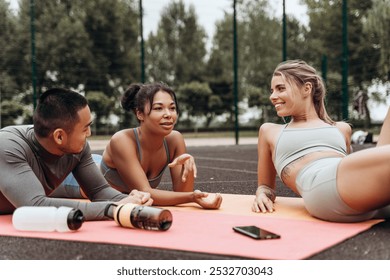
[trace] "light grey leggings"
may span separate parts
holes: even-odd
[[[351,208],[342,200],[338,192],[336,182],[338,166],[342,158],[327,158],[316,160],[310,163],[301,170],[298,175],[296,181],[297,188],[304,201],[306,208],[311,215],[320,219],[335,222],[358,222],[374,218],[390,218],[390,206],[377,210],[362,213]]]

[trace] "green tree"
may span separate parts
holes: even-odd
[[[131,82],[138,81],[140,75],[138,53],[139,55],[138,38],[138,16],[132,0],[97,1],[76,1],[62,0],[56,1],[42,0],[35,2],[34,16],[35,28],[36,70],[38,94],[47,88],[55,86],[61,86],[89,91],[100,91],[110,97],[119,95],[121,88]],[[25,96],[23,99],[26,104],[32,104],[31,75],[31,33],[30,0],[21,0],[16,31],[16,42],[13,54],[18,55],[14,62],[18,70],[15,74],[17,84]]]
[[[122,86],[126,86],[130,83],[140,81],[140,71],[138,35],[138,21],[139,17],[137,12],[136,5],[139,1],[121,0],[110,1],[102,0],[95,0],[93,1],[82,1],[85,10],[84,23],[85,29],[91,41],[92,46],[93,60],[89,61],[92,67],[89,71],[86,86],[87,89],[101,91],[110,96],[117,92],[117,87]]]
[[[389,34],[390,18],[390,4],[388,0],[373,0],[372,7],[367,12],[366,19],[363,23],[363,30],[366,37],[370,37],[373,39],[369,41],[371,41],[373,45],[371,47],[379,49],[380,54],[380,58],[377,66],[379,74],[378,77],[382,82],[388,82],[390,79],[390,38]]]
[[[204,28],[199,26],[197,17],[193,4],[187,8],[182,0],[177,1],[172,1],[163,9],[156,34],[150,33],[146,45],[146,68],[147,76],[150,81],[163,81],[173,87],[177,87],[182,84],[194,81],[204,81],[204,72],[206,51],[205,44],[206,34]]]
[[[240,71],[242,84],[240,88],[243,92],[243,97],[247,98],[251,105],[256,105],[261,110],[261,115],[264,119],[261,121],[269,121],[272,114],[275,115],[274,110],[270,105],[269,96],[270,81],[275,66],[282,61],[282,23],[281,19],[272,17],[269,12],[270,8],[268,1],[243,1],[240,11],[240,20],[242,27],[243,37],[239,47],[240,57]],[[288,52],[289,56],[294,55],[299,56],[298,50],[301,44],[299,38],[295,38],[296,34],[289,29],[289,37]],[[289,26],[295,25],[299,26],[296,21],[288,20]]]
[[[240,60],[241,58],[240,67],[243,81],[245,81],[244,88],[247,84],[261,88],[267,88],[268,91],[271,75],[276,64],[280,62],[282,58],[281,44],[282,40],[281,31],[282,30],[280,22],[275,19],[271,19],[267,13],[268,1],[263,0],[261,1],[244,1],[244,5],[241,6],[240,26],[243,27],[239,30],[243,33],[243,39],[239,42]]]
[[[88,40],[88,36],[83,27],[81,14],[75,9],[74,13],[69,12],[69,7],[67,1],[43,1],[35,1],[33,22],[34,21],[35,38],[36,70],[37,85],[38,93],[42,92],[45,88],[49,88],[55,86],[63,86],[77,88],[79,84],[85,84],[88,61],[91,61],[93,57],[90,51],[91,44]],[[28,77],[31,77],[31,44],[30,37],[31,25],[30,0],[22,0],[20,3],[20,21],[21,32],[20,41],[23,43],[26,50],[22,53],[26,63],[25,72],[29,72]],[[29,83],[31,86],[31,79]]]
[[[3,0],[0,0],[0,79],[0,128],[9,125],[13,125],[17,120],[20,121],[20,117],[24,117],[24,108],[20,103],[17,96],[18,88],[18,81],[15,74],[18,72],[17,62],[19,58],[17,53],[13,50],[17,44],[15,38],[15,34],[17,30],[17,17],[9,10],[9,4]]]
[[[0,115],[1,123],[1,127],[3,127],[15,124],[17,120],[25,114],[25,109],[23,105],[22,105],[18,102],[10,100],[5,100],[1,102],[1,117]]]
[[[287,59],[303,59],[309,61],[314,59],[311,55],[309,44],[306,41],[306,37],[308,30],[299,20],[293,17],[287,15],[287,28],[286,26],[287,32]]]
[[[5,89],[7,98],[13,98],[17,95],[23,92],[30,96],[28,104],[32,104],[31,91],[31,76],[30,33],[30,29],[27,28],[30,26],[30,21],[23,21],[24,18],[21,17],[22,11],[20,8],[19,13],[14,15],[9,10],[6,17],[1,16],[1,18],[7,20],[10,15],[13,19],[13,24],[6,25],[5,29],[1,28],[0,35],[4,44],[0,49],[4,52],[1,59],[5,59],[7,62],[5,66],[6,68],[3,73],[7,73],[11,77],[7,80],[13,84],[12,89]],[[3,36],[8,36],[8,38],[1,37]],[[29,9],[26,13],[29,13]],[[3,96],[4,98],[4,91]]]
[[[94,114],[94,123],[93,130],[95,130],[95,135],[102,131],[102,127],[108,123],[109,117],[116,102],[111,98],[107,97],[103,92],[93,91],[89,91],[86,95],[87,100],[92,113]]]
[[[341,81],[342,63],[343,44],[342,39],[342,0],[329,1],[304,0],[308,8],[308,13],[310,20],[309,31],[307,35],[307,42],[311,45],[310,51],[313,55],[313,61],[308,61],[318,69],[321,69],[320,62],[323,55],[328,57],[328,75],[333,78],[328,80],[328,96],[327,100],[329,113],[335,119],[342,119],[341,97],[342,87]],[[379,52],[374,46],[372,38],[363,33],[363,23],[369,10],[372,6],[372,1],[349,0],[348,3],[348,31],[349,77],[348,81],[349,87],[349,95],[362,90],[366,94],[367,88],[378,75],[377,67],[379,56]]]
[[[192,118],[200,119],[204,116],[206,120],[204,125],[208,128],[214,117],[221,113],[222,101],[219,96],[213,95],[212,91],[207,83],[191,82],[183,85],[179,87],[178,93],[178,97],[180,104],[185,104],[186,113]]]
[[[120,79],[121,83],[138,80],[139,67],[138,56],[138,25],[137,21],[138,17],[131,1],[120,0],[110,1],[72,1],[62,0],[58,1],[40,0],[35,3],[35,33],[36,55],[38,74],[38,83],[40,88],[55,85],[65,84],[69,87],[77,87],[81,84],[85,85],[86,90],[101,90],[108,94],[112,93],[113,84],[119,84],[116,80]],[[30,0],[22,0],[20,4],[20,22],[23,29],[23,39],[30,38]],[[27,61],[29,62],[30,41],[23,45],[27,50]]]
[[[1,100],[11,99],[14,92],[15,92],[17,85],[15,77],[16,68],[14,64],[15,59],[16,55],[12,48],[16,45],[14,35],[16,31],[16,18],[9,9],[9,4],[4,0],[0,0],[0,65],[0,88]]]
[[[269,8],[268,1],[253,1],[245,0],[238,3],[237,22],[238,60],[239,92],[239,101],[249,100],[249,105],[258,107],[262,110],[270,110],[268,97],[269,95],[269,83],[274,67],[280,62],[282,57],[281,42],[281,22],[278,20],[269,16]],[[225,112],[229,112],[231,117],[228,121],[232,122],[234,113],[232,88],[233,80],[233,29],[232,14],[226,13],[224,19],[216,23],[216,32],[213,39],[213,45],[211,51],[207,69],[208,77],[208,81],[214,94],[218,95],[223,100],[225,107]],[[298,50],[299,46],[292,45],[291,49]],[[263,112],[262,116],[268,116],[267,112]]]
[[[206,71],[207,75],[206,81],[207,81],[214,96],[218,97],[222,102],[219,107],[217,114],[228,113],[229,115],[229,121],[232,122],[234,111],[233,80],[233,18],[231,14],[226,13],[223,19],[216,22],[216,32],[215,32]]]

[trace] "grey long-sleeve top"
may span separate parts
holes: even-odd
[[[32,126],[13,126],[0,129],[0,214],[11,214],[15,208],[23,206],[66,206],[80,209],[83,213],[86,220],[100,220],[105,219],[104,214],[104,210],[107,204],[111,201],[119,201],[127,196],[110,187],[91,157],[91,151],[88,142],[80,154],[67,154],[62,156],[58,156],[51,154],[42,147],[37,140]],[[70,172],[73,172],[76,179],[91,202],[86,202],[78,200],[67,199],[50,197],[50,193],[61,183]]]

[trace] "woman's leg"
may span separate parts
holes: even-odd
[[[82,198],[86,198],[86,196],[83,192],[78,183],[73,175],[73,173],[70,173],[65,179],[50,195],[51,197],[66,198],[76,198],[74,199]]]
[[[339,164],[343,158],[326,158],[314,161],[305,166],[300,172],[296,180],[297,188],[304,201],[305,207],[311,215],[320,219],[335,222],[341,222],[345,223],[352,222],[358,222],[371,219],[375,215],[377,211],[362,212],[353,209],[347,205],[340,197],[337,187],[337,173]]]
[[[87,198],[86,194],[84,193],[82,189],[73,175],[73,173],[70,173],[65,179],[51,194],[52,197],[71,198]],[[92,158],[97,166],[99,166],[102,158],[102,156],[98,154],[92,154]]]
[[[377,146],[381,146],[383,145],[390,144],[390,108],[389,108],[383,123],[381,129],[379,137],[377,144]]]
[[[344,202],[352,208],[359,211],[368,211],[384,207],[390,204],[390,145],[383,146],[367,149],[353,153],[347,156],[340,162],[337,175],[337,188],[340,195]]]

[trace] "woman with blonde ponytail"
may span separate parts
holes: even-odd
[[[325,220],[335,222],[357,222],[373,218],[390,218],[390,113],[386,116],[377,147],[351,153],[351,126],[344,122],[335,122],[327,114],[324,103],[326,93],[324,83],[313,67],[300,60],[293,60],[280,63],[274,71],[271,83],[271,92],[270,99],[279,117],[290,117],[290,121],[285,125],[265,123],[259,128],[258,153],[258,187],[252,207],[253,212],[274,212],[275,190],[275,179],[277,174],[285,185],[303,198],[307,210],[312,216]]]

